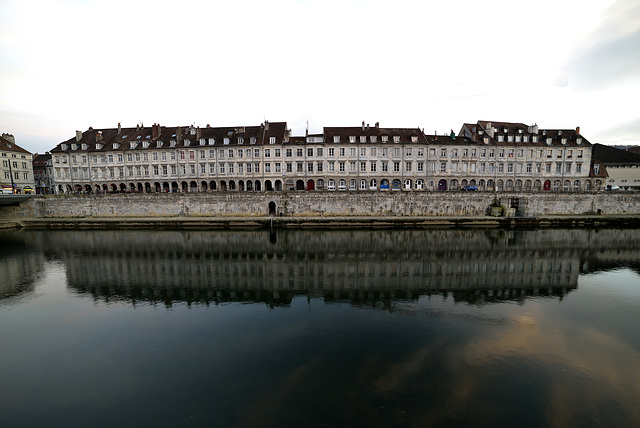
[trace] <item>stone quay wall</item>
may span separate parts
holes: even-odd
[[[472,192],[386,192],[382,193],[330,192],[297,192],[239,193],[198,193],[110,194],[35,196],[17,206],[0,208],[0,218],[9,219],[69,218],[168,217],[204,217],[208,216],[225,217],[256,217],[272,215],[285,217],[340,216],[389,216],[393,217],[412,216],[484,216],[491,213],[491,207],[497,199],[504,208],[517,207],[509,211],[503,210],[502,215],[529,217],[552,215],[629,215],[640,214],[640,193],[622,192],[575,193],[506,193]]]

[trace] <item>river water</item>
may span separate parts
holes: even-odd
[[[221,426],[255,427],[342,426],[354,427],[425,426],[597,426],[640,427],[640,230],[555,230],[533,231],[478,230],[181,232],[177,231],[0,231],[0,424],[4,427],[67,426]]]

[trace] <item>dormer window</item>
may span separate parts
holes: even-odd
[[[250,140],[250,144],[255,144],[256,142],[256,137],[251,137]]]
[[[98,149],[98,150],[102,149],[103,145],[104,144],[97,143],[96,145],[96,149]]]
[[[149,142],[145,141],[144,143],[143,141],[143,148],[148,148],[149,146]]]
[[[211,145],[215,145],[215,139],[213,138],[209,138],[208,142],[210,146]]]
[[[141,138],[141,136],[139,135],[135,138],[138,140],[142,139]]]
[[[370,142],[372,143],[376,143],[377,141],[377,136],[370,136]]]
[[[158,140],[156,142],[156,147],[162,147],[163,143],[162,141]]]
[[[114,143],[113,145],[113,149],[118,149],[120,147],[120,143]],[[98,145],[97,143],[96,148]]]
[[[231,140],[227,137],[226,136],[223,140],[223,144],[226,145],[228,145],[230,141]]]
[[[582,138],[578,138],[577,137],[576,142],[578,145],[582,145]]]
[[[130,149],[135,149],[137,147],[138,143],[136,142],[130,142]]]
[[[272,136],[269,139],[269,143],[271,144],[275,144],[276,142],[276,137]]]
[[[537,135],[533,135],[532,137],[532,141],[533,143],[537,143],[538,141],[538,137]]]
[[[355,143],[356,141],[356,137],[354,136],[349,136],[349,142],[351,143]]]
[[[190,145],[190,141],[189,139],[185,139],[184,142],[184,146],[188,146]]]
[[[522,141],[525,143],[529,142],[528,141],[528,135],[523,135],[522,137]]]
[[[383,137],[382,135],[382,143],[387,143],[388,141],[388,136],[384,135]]]
[[[366,143],[366,136],[360,136],[360,143]]]
[[[336,143],[340,143],[340,136],[334,136],[333,138],[333,142]]]
[[[562,138],[561,140],[561,144],[563,145],[567,145],[567,138]]]
[[[67,150],[68,147],[67,144],[62,144],[61,147],[62,150]]]
[[[238,145],[240,145],[244,144],[244,138],[242,137],[238,137],[237,142]]]
[[[507,141],[511,143],[515,140],[514,139],[513,135],[508,135],[507,137]]]
[[[399,143],[400,141],[400,137],[396,135],[396,136],[393,137],[394,144],[395,143]]]
[[[412,136],[411,138],[411,142],[413,143],[417,143],[418,141],[418,136]]]
[[[199,140],[199,144],[202,146],[206,144],[206,139],[202,138]]]
[[[484,144],[489,144],[489,137],[486,137],[486,135],[483,139]]]
[[[547,139],[546,137],[546,144],[550,146],[552,145],[552,138],[548,137]]]
[[[71,147],[72,150],[77,150],[78,147],[77,144],[72,144]]]
[[[81,145],[82,149],[83,150],[87,150],[88,148],[88,144],[84,143]]]
[[[498,142],[504,142],[504,136],[502,135],[498,135]]]
[[[170,140],[170,147],[175,147],[176,145],[176,140]]]

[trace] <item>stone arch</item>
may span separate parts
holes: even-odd
[[[275,190],[278,191],[282,191],[282,181],[280,180],[276,180],[275,183]]]
[[[265,190],[268,191],[273,191],[274,189],[271,180],[265,180]]]
[[[276,214],[276,204],[274,201],[270,201],[268,205],[268,214],[271,215],[275,216]]]
[[[305,190],[305,186],[304,181],[299,179],[299,180],[296,181],[296,190]]]

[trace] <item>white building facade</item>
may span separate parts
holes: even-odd
[[[117,128],[77,132],[76,137],[60,144],[51,151],[57,193],[84,192],[148,192],[341,191],[451,191],[474,185],[481,191],[585,191],[598,189],[603,183],[590,179],[591,144],[579,134],[579,130],[542,130],[522,124],[478,122],[474,125],[465,124],[459,135],[426,135],[418,128],[381,128],[378,124],[353,127],[325,127],[323,133],[296,137],[291,136],[285,122],[266,122],[258,126],[214,127],[165,127],[155,124],[151,127]]]

